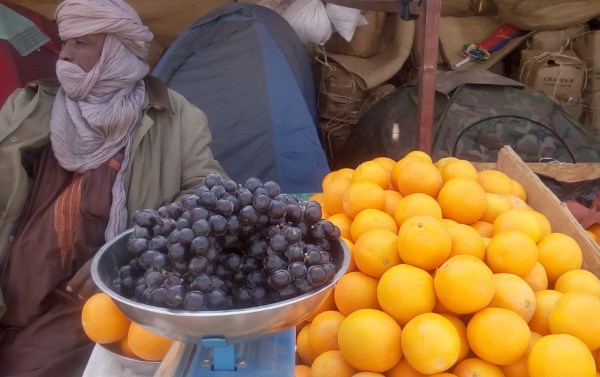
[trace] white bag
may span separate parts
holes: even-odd
[[[307,45],[322,45],[330,38],[332,31],[331,23],[327,15],[324,4],[321,0],[297,0],[288,7],[288,9],[282,14],[283,18],[287,20],[296,32],[302,42]]]
[[[326,5],[326,12],[334,28],[345,40],[349,42],[351,41],[357,26],[364,26],[368,24],[367,20],[361,13],[360,9],[349,8],[328,3]]]
[[[256,4],[266,7],[275,11],[280,15],[282,15],[287,9],[294,1],[295,0],[261,0]]]

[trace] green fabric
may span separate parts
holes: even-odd
[[[20,15],[4,5],[0,4],[0,39],[8,40],[22,56],[26,56],[39,48],[48,42],[51,39],[43,33],[32,21],[27,18]]]

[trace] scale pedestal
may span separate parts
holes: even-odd
[[[295,362],[295,327],[283,332],[267,334],[246,342],[229,345],[224,338],[206,338],[199,344],[176,343],[169,352],[154,377],[293,377]]]

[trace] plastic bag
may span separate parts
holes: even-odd
[[[364,26],[368,24],[367,20],[361,13],[360,9],[349,8],[328,3],[326,5],[326,11],[330,21],[335,29],[345,40],[349,42],[351,41],[357,26]]]
[[[282,15],[287,9],[294,1],[295,0],[260,0],[257,4],[266,7],[275,11],[279,14]]]
[[[330,37],[332,33],[332,27],[324,5],[321,0],[295,0],[282,15],[288,22],[296,32],[302,42],[307,45],[315,44],[320,45],[324,44]]]

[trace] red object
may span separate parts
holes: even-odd
[[[479,47],[491,53],[498,50],[508,43],[511,40],[516,37],[523,35],[525,32],[509,24],[502,24],[492,35],[481,43]]]
[[[42,32],[52,39],[38,50],[33,52],[23,58],[8,40],[0,39],[0,107],[2,107],[10,95],[18,88],[22,88],[29,82],[42,79],[56,78],[55,66],[62,43],[56,23],[37,13],[27,8],[8,2],[0,1],[1,4],[21,15],[31,20]]]

